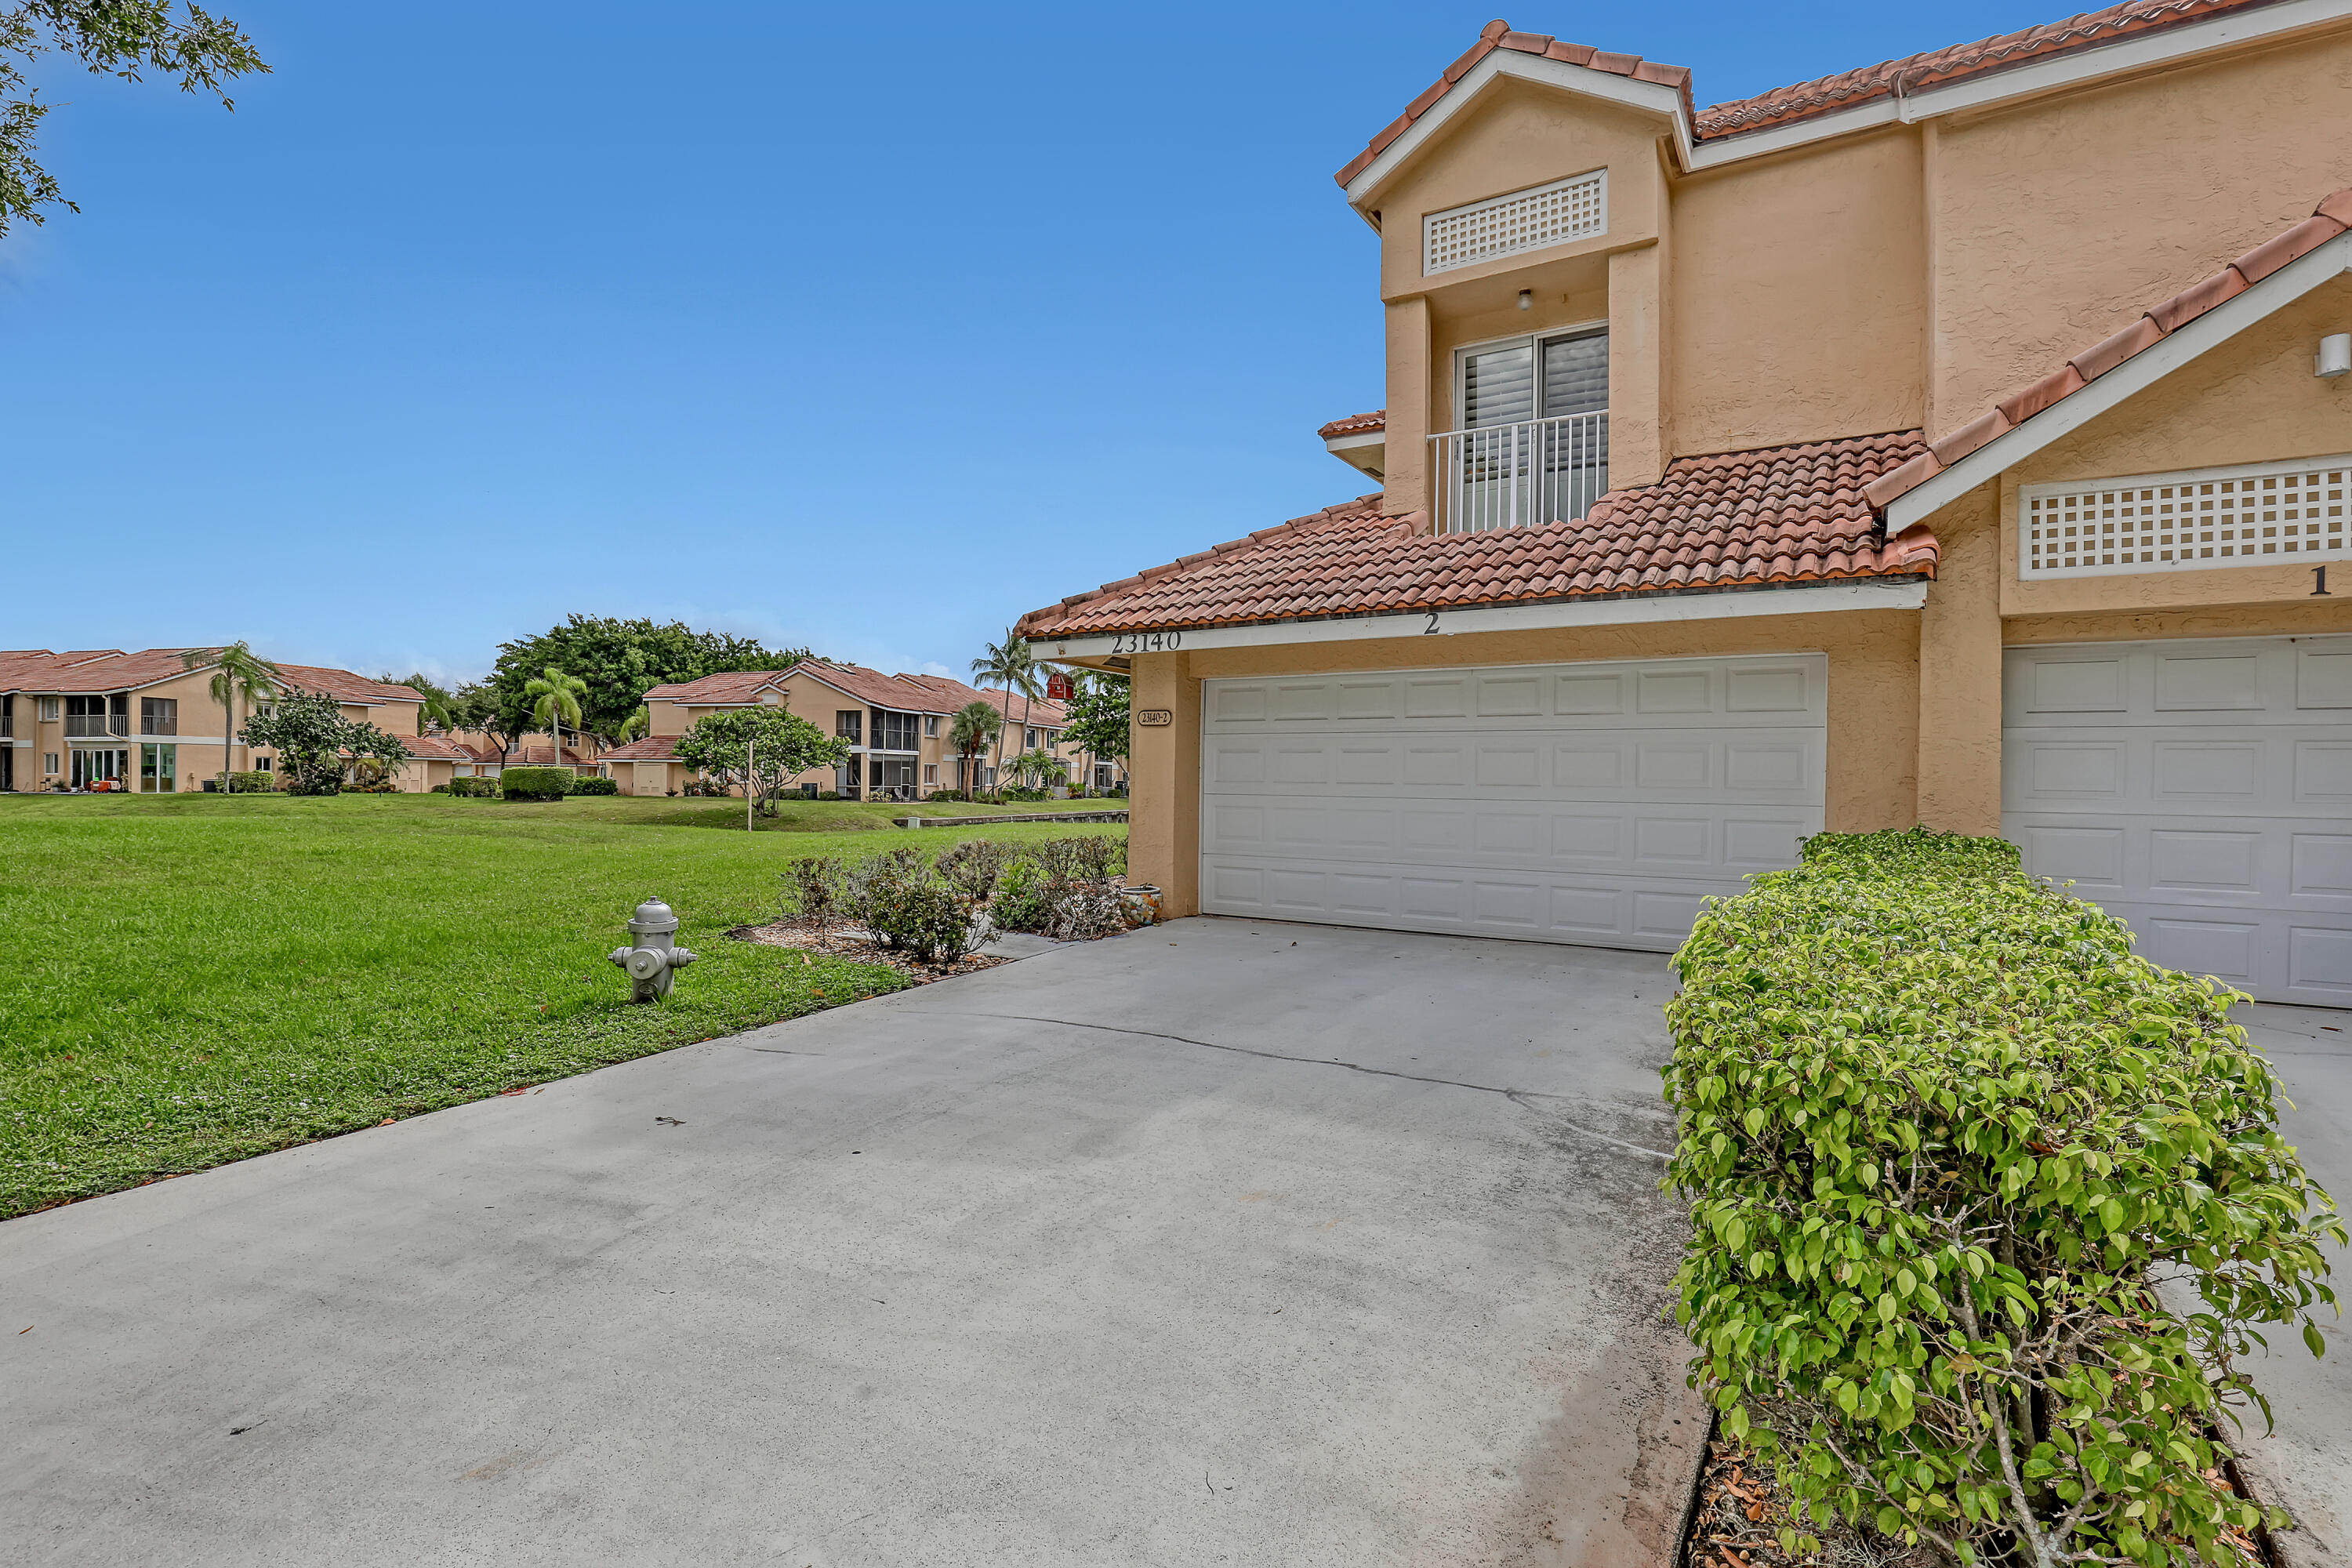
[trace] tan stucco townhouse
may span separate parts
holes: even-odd
[[[1063,601],[1020,624],[1043,657],[1133,675],[1133,864],[1173,910],[1664,950],[1681,940],[1703,898],[1790,860],[1804,834],[1927,825],[2013,838],[2029,863],[2132,920],[2148,955],[2281,1001],[2352,1003],[2352,568],[2346,567],[2352,451],[2352,5],[2344,0],[2138,0],[2084,17],[1697,109],[1688,71],[1493,24],[1337,176],[1378,245],[1387,343],[1387,407],[1326,426],[1326,446],[1380,483],[1372,493]]]
[[[1067,711],[1055,700],[971,687],[945,677],[902,673],[891,676],[871,668],[821,660],[804,660],[787,670],[725,672],[651,689],[645,698],[651,734],[601,756],[622,794],[677,794],[696,773],[675,755],[678,739],[704,715],[756,705],[779,706],[849,743],[850,757],[837,767],[811,771],[793,782],[856,798],[919,800],[940,789],[990,788],[996,783],[997,745],[978,758],[979,779],[966,783],[962,760],[949,741],[953,713],[974,701],[987,702],[1006,717],[1001,749],[1007,759],[1024,751],[1047,750],[1063,761],[1069,784],[1110,786],[1112,772],[1063,740]]]
[[[236,720],[209,694],[217,662],[200,655],[192,669],[182,648],[152,648],[131,652],[118,649],[0,651],[0,791],[32,792],[97,785],[144,794],[198,790],[222,772],[225,739],[230,765],[236,772],[274,772],[276,758],[267,748],[249,748],[228,734]],[[333,668],[277,663],[285,688],[333,696],[345,718],[366,721],[400,739],[410,754],[392,778],[401,792],[424,792],[449,780],[454,767],[472,762],[469,754],[446,738],[428,733],[421,719],[423,698],[414,689]]]

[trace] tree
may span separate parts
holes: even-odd
[[[1049,750],[1040,748],[1021,753],[1013,759],[1009,768],[1010,775],[1024,788],[1045,788],[1056,784],[1068,784],[1070,776],[1066,761]]]
[[[649,707],[642,703],[623,722],[616,738],[624,742],[644,738],[650,734]]]
[[[423,721],[436,724],[446,731],[458,729],[458,700],[454,694],[432,682],[419,672],[396,679],[388,675],[380,678],[385,684],[405,686],[419,692],[424,698],[420,716]]]
[[[183,669],[196,670],[209,661],[217,663],[207,690],[224,709],[224,746],[222,786],[225,793],[234,793],[236,776],[232,763],[232,740],[238,723],[232,707],[233,698],[239,709],[270,699],[282,677],[278,668],[255,656],[247,642],[240,640],[214,655],[205,650],[188,650],[182,653]]]
[[[183,7],[163,0],[0,0],[0,237],[17,217],[40,225],[44,205],[79,211],[33,154],[38,126],[53,107],[25,88],[25,69],[37,57],[52,50],[76,57],[91,74],[110,74],[136,83],[142,68],[152,68],[177,79],[184,92],[210,91],[230,110],[235,105],[223,90],[223,82],[249,72],[266,74],[270,70],[236,24],[189,4]]]
[[[519,702],[509,714],[498,691],[489,684],[478,682],[464,685],[452,694],[452,730],[478,730],[498,746],[501,770],[528,721]]]
[[[367,722],[345,719],[336,698],[323,693],[308,693],[290,687],[284,689],[270,709],[247,721],[238,739],[249,747],[267,747],[278,752],[282,772],[292,779],[290,794],[311,795],[334,795],[341,791],[346,768],[345,752],[356,762],[372,761],[394,767],[410,753],[399,739]]]
[[[530,718],[533,723],[549,729],[553,742],[552,765],[562,765],[562,723],[568,720],[578,731],[582,723],[581,699],[587,694],[586,683],[557,668],[545,668],[541,677],[527,682],[523,694],[531,700]]]
[[[615,737],[651,688],[730,670],[788,668],[810,656],[805,649],[772,651],[752,639],[692,630],[678,621],[660,626],[648,619],[602,618],[575,615],[544,633],[504,643],[488,682],[507,716],[520,728],[530,706],[524,689],[550,665],[566,671],[586,683],[579,727],[600,736]]]
[[[1081,670],[1074,672],[1075,694],[1066,710],[1069,718],[1063,738],[1092,757],[1122,761],[1128,757],[1130,744],[1129,681],[1126,678],[1105,672]]]
[[[797,774],[820,766],[837,764],[850,754],[848,742],[778,707],[751,707],[709,714],[697,721],[678,740],[675,752],[681,762],[728,784],[742,784],[761,816],[776,816],[775,796]]]
[[[1025,732],[1030,700],[1037,695],[1039,685],[1036,665],[1027,643],[1008,627],[1001,643],[985,645],[983,657],[971,662],[971,669],[975,679],[984,685],[993,684],[1011,693],[1018,692],[1023,699],[1022,729]],[[1000,779],[1004,770],[1003,742],[999,742]]]
[[[976,700],[962,707],[951,717],[948,733],[949,742],[957,749],[961,767],[961,786],[966,794],[977,794],[978,784],[975,765],[977,756],[993,743],[1003,725],[1003,717],[992,704]]]

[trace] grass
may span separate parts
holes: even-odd
[[[0,796],[0,919],[17,939],[15,961],[0,972],[0,1217],[141,1184],[896,990],[907,983],[891,970],[727,940],[729,927],[773,917],[783,863],[802,854],[858,854],[907,843],[935,850],[978,834],[1013,841],[1123,830],[1116,825],[1049,823],[876,834],[890,809],[856,803],[797,803],[769,836],[742,832],[739,803],[594,796],[532,805],[408,795],[310,798],[193,796]],[[630,1006],[625,978],[605,960],[636,901],[657,893],[680,913],[679,942],[699,954],[666,1005]]]

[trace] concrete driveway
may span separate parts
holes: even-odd
[[[1034,958],[970,977],[0,1226],[0,1558],[42,1563],[1213,1564],[1664,1563],[1704,1413],[1681,1384],[1682,1344],[1661,1316],[1677,1247],[1675,1209],[1654,1189],[1670,1127],[1656,1093],[1667,971],[1654,955],[1198,919]]]
[[[2296,1513],[2299,1528],[2276,1538],[2284,1568],[2352,1568],[2352,1319],[2339,1319],[2323,1308],[2315,1314],[2327,1346],[2327,1355],[2315,1362],[2302,1342],[2298,1325],[2266,1331],[2273,1350],[2250,1364],[2258,1386],[2272,1402],[2277,1429],[2266,1434],[2256,1411],[2243,1435],[2247,1464],[2257,1489]],[[2298,1148],[2309,1173],[2327,1188],[2344,1212],[2352,1213],[2352,1011],[2251,1004],[2237,1014],[2252,1042],[2270,1058],[2294,1104],[2282,1115],[2283,1129]],[[2352,1260],[2341,1247],[2333,1249],[2334,1289],[2352,1303]]]

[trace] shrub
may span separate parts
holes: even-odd
[[[496,781],[504,798],[509,800],[560,800],[568,793],[573,775],[569,770],[549,766],[519,766],[505,769]]]
[[[987,903],[1012,853],[1006,845],[987,839],[962,842],[940,856],[935,868],[941,878],[971,904],[976,906]]]
[[[1012,860],[1003,869],[997,882],[989,914],[993,924],[1003,931],[1042,931],[1053,918],[1053,894],[1034,861],[1024,858]]]
[[[262,794],[274,793],[277,788],[277,775],[269,771],[254,770],[235,772],[227,775],[230,790],[239,794]]]
[[[1043,933],[1055,940],[1068,942],[1093,940],[1118,934],[1130,928],[1123,898],[1118,889],[1100,884],[1076,884],[1057,890],[1053,897]]]
[[[495,798],[500,792],[498,779],[488,777],[457,776],[445,787],[453,797],[465,798]]]
[[[838,801],[845,797],[837,791],[822,791],[814,798],[823,801]]]
[[[1125,868],[1125,846],[1122,840],[1105,835],[1049,839],[1035,846],[1033,852],[1049,880],[1059,882],[1104,882]]]
[[[832,925],[844,918],[843,865],[835,857],[811,857],[791,861],[782,875],[786,885],[785,917],[813,929]]]
[[[968,802],[971,797],[963,791],[952,789],[940,789],[933,792],[925,798],[925,804],[937,803],[954,803]]]
[[[981,915],[913,848],[900,848],[877,854],[849,871],[844,880],[848,910],[885,945],[899,948],[919,959],[945,963],[965,956],[976,944],[982,926]]]
[[[1674,960],[1685,990],[1666,1006],[1675,1047],[1664,1080],[1680,1133],[1667,1181],[1694,1200],[1677,1312],[1699,1350],[1691,1370],[1739,1437],[1772,1461],[1805,1522],[1833,1515],[1973,1560],[2013,1556],[2038,1568],[2081,1562],[2181,1563],[2259,1512],[2207,1477],[2221,1457],[2211,1417],[2253,1392],[2236,1364],[2259,1324],[2331,1300],[2322,1240],[2346,1232],[2277,1130],[2273,1072],[2226,1018],[2234,995],[2133,957],[2125,924],[2020,871],[2012,846],[1917,831],[1811,838],[1797,869],[1756,878],[1748,894],[1711,903]],[[2186,1318],[2155,1292],[2160,1277],[2183,1277],[2202,1299]],[[1816,1549],[1792,1527],[1782,1534],[1790,1553]]]
[[[998,792],[999,800],[1005,801],[1029,803],[1041,802],[1050,797],[1045,790],[1014,786],[1002,789]]]
[[[573,775],[567,790],[567,795],[578,796],[614,796],[619,795],[617,782],[612,778],[592,775]]]

